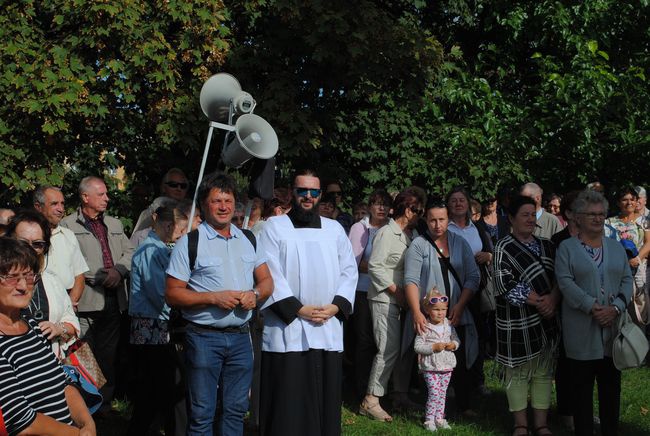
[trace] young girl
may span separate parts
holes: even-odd
[[[419,368],[427,384],[428,394],[426,406],[426,413],[424,426],[430,431],[434,431],[438,428],[449,429],[450,427],[444,417],[446,393],[453,369],[456,365],[456,359],[453,351],[459,347],[460,343],[456,332],[447,319],[448,297],[441,294],[435,286],[425,297],[422,302],[422,308],[428,319],[425,333],[417,335],[414,347],[418,356]]]

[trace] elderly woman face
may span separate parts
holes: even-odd
[[[604,221],[606,217],[606,211],[604,205],[601,203],[588,203],[584,210],[575,213],[576,217],[576,222],[580,230],[586,232],[593,234],[604,233]]]
[[[467,215],[469,208],[469,203],[465,195],[461,192],[456,192],[449,197],[448,207],[449,207],[450,214],[454,217]]]
[[[43,229],[36,222],[23,221],[16,226],[15,233],[16,239],[21,240],[31,245],[38,255],[42,255],[46,246],[46,241],[44,240]]]
[[[510,217],[513,233],[517,235],[527,237],[532,235],[536,227],[536,213],[535,206],[531,204],[523,204],[519,209],[515,215]]]
[[[448,222],[449,222],[447,209],[443,207],[437,208],[436,207],[428,209],[426,216],[426,221],[428,229],[434,240],[441,236],[447,232]]]
[[[15,310],[24,308],[28,306],[31,300],[34,283],[38,276],[29,267],[17,266],[13,266],[8,273],[0,276],[0,312],[6,313]]]

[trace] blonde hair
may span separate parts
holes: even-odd
[[[422,300],[421,303],[422,310],[426,312],[427,311],[431,309],[431,308],[435,305],[430,303],[431,298],[436,297],[442,297],[446,295],[444,294],[443,294],[438,290],[437,286],[433,286],[433,287],[425,296]],[[435,303],[438,304],[444,304],[448,306],[448,303]]]

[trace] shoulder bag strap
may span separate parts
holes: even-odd
[[[434,247],[440,258],[440,259],[451,273],[454,278],[457,282],[462,290],[462,283],[456,271],[451,263],[449,258],[444,256],[442,252],[439,248],[426,232],[420,235],[426,240]]]

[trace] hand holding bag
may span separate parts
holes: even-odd
[[[614,339],[612,353],[614,364],[617,369],[622,370],[630,368],[636,368],[642,364],[649,349],[648,341],[644,333],[631,319],[626,310],[619,316],[617,333]]]

